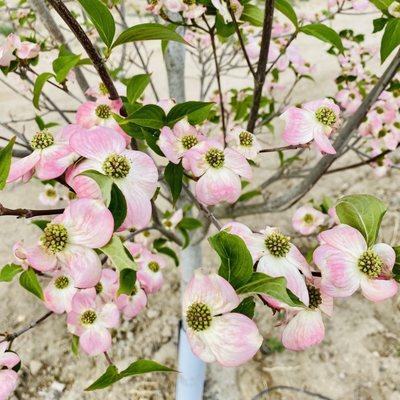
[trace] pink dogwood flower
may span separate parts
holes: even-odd
[[[9,397],[16,388],[18,383],[18,376],[17,372],[12,369],[20,362],[19,356],[13,352],[7,350],[9,344],[8,342],[0,343],[0,400],[5,400],[9,398]]]
[[[44,188],[45,190],[40,193],[39,196],[39,201],[43,204],[49,206],[55,206],[61,199],[60,195],[59,194],[55,185],[50,184],[46,184]]]
[[[131,142],[131,137],[125,133],[114,118],[112,114],[118,114],[122,106],[122,100],[111,100],[106,97],[98,97],[96,102],[88,101],[79,106],[76,113],[76,123],[86,129],[89,129],[95,127],[106,127],[114,130],[122,137],[127,145]]]
[[[246,159],[240,153],[228,148],[224,148],[222,144],[216,141],[203,141],[187,153],[187,157],[189,161],[191,170],[194,175],[199,178],[195,188],[196,196],[201,203],[208,205],[214,205],[225,201],[229,203],[233,203],[239,198],[241,191],[241,182],[239,176],[249,180],[252,180],[252,171],[250,166]]]
[[[232,128],[228,133],[226,138],[228,146],[234,150],[241,154],[247,159],[252,160],[256,159],[258,154],[261,149],[261,145],[255,135],[247,131],[240,128]]]
[[[75,282],[71,275],[66,272],[58,271],[43,292],[44,294],[44,303],[47,308],[55,313],[60,314],[67,312],[71,310],[72,299],[78,290],[75,286]]]
[[[258,251],[259,259],[257,267],[257,271],[273,277],[282,277],[286,278],[288,288],[297,295],[298,298],[306,305],[308,305],[308,293],[304,277],[311,278],[312,276],[308,263],[295,245],[290,242],[290,238],[284,235],[276,228],[270,227],[266,227],[266,229],[255,235],[253,248]],[[268,301],[270,305],[276,308],[284,308],[286,306],[277,301],[266,296],[262,296]]]
[[[35,172],[38,179],[45,180],[50,180],[58,177],[63,174],[68,167],[79,157],[72,149],[69,144],[70,137],[79,128],[75,125],[68,125],[60,129],[56,134],[46,130],[39,132],[32,137],[30,144],[33,150],[31,154],[12,163],[7,181],[9,184],[21,178],[24,182],[30,179]]]
[[[90,130],[76,132],[71,138],[70,143],[72,148],[79,154],[87,158],[79,166],[80,171],[89,170],[95,170],[111,178],[123,193],[127,202],[127,216],[120,230],[134,227],[138,229],[147,226],[151,218],[151,199],[157,187],[158,171],[151,157],[141,151],[125,150],[125,140],[116,132],[106,127],[97,127]],[[92,180],[70,179],[70,183],[79,197],[86,197],[90,193],[98,193],[97,184]]]
[[[285,324],[282,334],[282,344],[288,349],[296,351],[304,350],[309,347],[320,343],[323,339],[325,335],[325,329],[322,317],[322,312],[330,317],[333,313],[333,298],[326,293],[324,289],[320,286],[320,282],[316,277],[314,280],[307,283],[307,287],[309,299],[309,304],[307,308],[304,308],[299,311],[288,312],[288,319]]]
[[[205,362],[216,362],[225,367],[233,367],[243,364],[252,358],[261,346],[262,338],[255,323],[245,315],[232,312],[240,303],[240,299],[231,285],[223,278],[216,274],[205,275],[201,271],[197,270],[186,288],[183,298],[183,312],[189,341],[193,353]]]
[[[21,40],[18,36],[14,35],[12,35],[12,39],[11,39],[16,50],[16,54],[18,58],[23,59],[30,59],[34,58],[38,56],[40,51],[40,46],[39,44],[28,41],[21,41]]]
[[[161,256],[151,253],[143,256],[139,262],[139,269],[137,272],[137,278],[143,288],[147,294],[154,293],[160,290],[164,282],[162,271],[165,267],[165,260]]]
[[[185,163],[185,156],[188,151],[202,141],[206,139],[194,126],[190,125],[186,118],[174,124],[173,130],[166,126],[162,128],[158,142],[160,148],[168,160],[175,164],[178,164],[183,158]]]
[[[398,290],[398,285],[392,276],[392,269],[395,262],[395,253],[392,247],[384,243],[379,243],[369,247],[361,233],[357,230],[345,224],[341,224],[329,230],[320,233],[319,238],[321,244],[314,252],[313,258],[316,265],[320,268],[322,275],[322,286],[327,293],[334,297],[346,297],[351,295],[360,287],[363,295],[368,299],[374,302],[382,301],[395,295]]]
[[[110,268],[104,268],[101,273],[101,277],[99,281],[94,288],[95,292],[102,301],[105,302],[113,301],[116,297],[117,292],[119,287],[119,278],[117,272]]]
[[[0,46],[0,66],[3,67],[9,67],[11,62],[17,59],[15,55],[14,56],[15,46],[13,37],[15,36],[14,34],[10,34],[6,39],[4,43]]]
[[[73,278],[77,287],[82,288],[92,287],[98,283],[101,275],[101,261],[93,249],[102,247],[110,240],[113,232],[114,222],[111,212],[99,201],[90,199],[79,199],[70,203],[63,213],[55,218],[46,226],[38,244],[26,250],[26,262],[38,271],[47,271],[54,270],[59,264],[67,269]]]
[[[317,231],[318,228],[325,223],[326,217],[323,213],[317,210],[313,206],[306,205],[297,209],[293,216],[292,221],[293,228],[297,231],[303,235],[309,235]]]
[[[96,294],[92,291],[81,291],[75,295],[72,301],[72,308],[67,317],[68,329],[75,335],[79,336],[79,344],[83,351],[88,354],[93,356],[110,350],[112,339],[109,329],[119,327],[120,314],[117,307],[114,303],[99,304],[96,300]]]
[[[280,116],[285,122],[285,128],[282,136],[284,141],[290,145],[306,144],[314,140],[317,147],[322,153],[335,154],[336,152],[331,143],[329,138],[338,122],[340,111],[339,107],[329,99],[323,99],[310,102],[303,104],[302,108],[294,107],[289,108]]]
[[[147,301],[147,296],[145,292],[141,287],[139,282],[137,281],[135,285],[133,293],[129,296],[125,294],[122,294],[117,298],[116,303],[119,309],[124,317],[129,320],[135,317],[146,307]]]
[[[178,209],[171,215],[170,216],[165,218],[161,221],[164,227],[168,230],[174,230],[179,223],[183,218],[183,211],[182,209]]]

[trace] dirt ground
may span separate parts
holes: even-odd
[[[321,345],[300,353],[286,351],[267,354],[259,352],[252,361],[241,367],[228,372],[230,377],[234,376],[240,389],[239,399],[250,400],[264,388],[279,385],[287,385],[317,392],[334,400],[400,400],[400,372],[399,303],[397,299],[379,304],[370,303],[358,294],[348,299],[335,302],[335,316],[326,323],[326,338]],[[22,359],[21,382],[13,399],[63,399],[67,400],[118,399],[160,400],[174,398],[175,376],[156,374],[126,380],[102,391],[84,394],[82,390],[106,369],[106,362],[102,357],[92,358],[72,355],[64,317],[56,315],[15,341],[15,347]],[[160,292],[150,297],[149,307],[131,323],[124,323],[116,335],[111,357],[121,369],[137,358],[151,358],[171,366],[177,366],[177,336],[179,316],[179,270],[171,265],[165,273],[166,283]],[[369,193],[379,197],[388,203],[390,212],[384,220],[382,236],[388,243],[399,244],[399,222],[400,198],[397,191],[400,180],[399,172],[395,170],[391,176],[377,179],[367,166],[359,169],[323,178],[303,202],[313,198],[319,200],[326,195],[336,198],[344,194],[357,193]],[[0,282],[0,332],[18,329],[43,314],[44,309],[32,296],[21,289],[17,283],[5,284]],[[318,74],[316,82],[307,81],[296,91],[296,100],[316,98],[322,94],[332,94],[334,86],[331,82],[337,67],[333,58],[321,53],[325,47],[312,39],[304,38],[298,43],[317,65]],[[2,217],[0,221],[0,265],[12,261],[11,248],[15,241],[24,238],[28,243],[37,236],[37,229],[26,221]],[[37,199],[43,185],[33,181],[28,185],[10,187],[0,194],[0,202],[9,207],[43,207]],[[0,118],[7,121],[11,116],[32,117],[32,107],[0,83]],[[280,226],[283,231],[293,234],[289,221],[294,210],[290,209],[284,213],[252,216],[241,219],[254,229],[270,225]],[[225,371],[212,366],[208,371],[204,398],[208,400],[231,400],[223,395]],[[274,327],[275,320],[268,309],[258,304],[256,311],[256,319],[264,338],[279,337],[279,330]],[[274,169],[277,156],[268,156],[263,161],[256,180],[260,181]],[[299,400],[310,398],[302,394],[283,391],[262,399]],[[217,268],[216,258],[206,243],[203,243],[205,266]],[[366,14],[358,21],[357,31],[370,32],[372,16]],[[163,70],[156,82],[162,93],[166,94],[165,74]],[[197,83],[189,71],[187,79],[187,92],[192,93]],[[342,27],[352,23],[355,17],[347,16],[340,19],[338,26]],[[301,7],[309,9],[321,2],[301,3]],[[226,86],[233,83],[232,77],[224,77]],[[65,102],[65,98],[54,92],[54,98]],[[24,126],[27,132],[34,127],[28,123]],[[297,240],[297,244],[301,247],[306,243]],[[286,190],[283,186],[275,190]]]

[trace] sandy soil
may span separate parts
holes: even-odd
[[[336,400],[399,400],[400,344],[398,335],[400,323],[397,317],[399,306],[397,299],[374,305],[357,294],[349,299],[335,302],[336,311],[332,320],[326,322],[326,338],[322,345],[300,353],[286,351],[266,354],[259,352],[254,360],[242,367],[228,372],[235,375],[240,389],[239,399],[248,400],[268,386],[289,385],[317,392]],[[174,399],[175,375],[151,375],[129,379],[103,391],[92,393],[82,393],[83,389],[106,369],[104,358],[75,357],[70,350],[70,340],[63,317],[52,317],[39,327],[15,341],[15,347],[22,359],[21,383],[14,397],[20,399],[141,399],[145,400]],[[115,336],[115,342],[111,354],[116,364],[122,368],[137,358],[152,358],[171,366],[177,365],[177,330],[179,315],[179,270],[170,265],[166,273],[166,283],[159,293],[151,297],[148,309],[131,323],[125,323]],[[325,194],[335,198],[343,194],[366,192],[380,197],[388,203],[391,211],[384,221],[383,237],[389,242],[398,243],[398,232],[400,201],[397,190],[400,179],[397,174],[377,180],[367,166],[358,170],[322,179],[305,200],[312,198],[320,200]],[[31,295],[24,292],[16,283],[8,284],[0,283],[0,331],[12,331],[26,324],[43,313],[43,308]],[[334,87],[329,81],[337,69],[334,59],[320,53],[324,46],[312,39],[302,38],[299,43],[314,62],[319,61],[317,83],[305,82],[296,93],[296,100],[330,94]],[[23,238],[28,242],[37,235],[37,230],[26,221],[1,218],[0,223],[0,266],[11,261],[11,247],[15,241]],[[0,202],[9,207],[42,207],[37,198],[42,186],[33,180],[29,185],[11,187],[0,194]],[[8,120],[10,115],[32,117],[32,109],[28,102],[21,100],[4,86],[0,86],[0,119]],[[284,213],[243,218],[253,228],[261,228],[267,225],[278,225],[286,232],[293,233],[290,226],[291,209]],[[275,322],[269,310],[257,305],[256,319],[265,338],[278,337],[279,331],[273,327]],[[209,383],[224,374],[218,368],[209,368],[204,399],[213,400],[231,400],[223,395],[223,377],[219,390]],[[276,163],[275,155],[263,160],[257,181],[266,176]],[[298,393],[282,392],[271,395],[271,399],[300,400],[308,398]],[[205,265],[216,269],[216,257],[204,243]],[[361,17],[357,30],[367,32],[371,31],[370,16]],[[188,67],[187,87],[190,98],[197,84]],[[156,83],[166,97],[163,70]],[[341,18],[337,26],[347,26],[354,17]],[[65,102],[65,98],[54,92],[54,98]],[[232,78],[225,77],[225,85],[233,84]],[[26,131],[33,129],[33,125],[25,124]],[[314,6],[315,2],[303,6],[309,8]],[[307,243],[296,241],[301,247]],[[153,63],[155,69],[158,58]]]

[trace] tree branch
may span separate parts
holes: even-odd
[[[38,216],[52,215],[61,214],[64,212],[64,209],[57,209],[41,210],[25,209],[21,208],[15,209],[11,209],[4,207],[0,202],[0,216],[16,216],[19,218],[30,218]]]
[[[254,131],[260,105],[262,95],[262,91],[266,77],[266,73],[265,73],[267,64],[271,35],[274,7],[274,0],[265,0],[265,6],[263,28],[262,32],[261,47],[256,74],[254,81],[254,86],[253,101],[247,126],[247,131],[252,132]]]
[[[120,97],[108,72],[103,59],[99,54],[82,28],[64,4],[63,0],[48,0],[48,1],[72,31],[85,50],[91,60],[101,79],[108,91],[110,96],[109,96],[111,100],[118,100]],[[125,110],[121,108],[121,113],[124,117],[126,114]]]
[[[25,327],[15,332],[10,334],[6,333],[4,335],[4,339],[0,340],[0,344],[4,342],[11,342],[18,337],[30,330],[34,328],[44,321],[54,313],[50,311],[45,314]]]

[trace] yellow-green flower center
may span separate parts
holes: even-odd
[[[97,106],[95,110],[95,112],[96,116],[102,119],[107,119],[111,117],[111,109],[108,105],[104,104],[100,104],[102,105]]]
[[[321,293],[319,289],[312,285],[307,284],[307,288],[309,296],[309,308],[313,309],[318,308],[321,303],[322,303],[322,298]]]
[[[326,106],[321,106],[316,110],[315,115],[318,121],[322,124],[326,126],[331,126],[336,122],[337,118],[336,114],[333,110]]]
[[[224,164],[225,157],[223,151],[216,148],[212,148],[207,151],[205,155],[205,159],[210,166],[214,168],[221,168]]]
[[[186,321],[188,326],[195,331],[200,332],[198,331],[203,331],[210,327],[212,319],[211,310],[206,304],[197,302],[191,305],[188,309],[186,315]]]
[[[87,310],[81,315],[80,320],[82,324],[86,325],[90,325],[94,323],[97,318],[95,311],[91,310]]]
[[[314,218],[312,214],[305,214],[303,219],[306,224],[312,224],[314,222]]]
[[[156,273],[157,272],[159,271],[160,267],[158,263],[154,261],[151,261],[148,265],[148,267],[151,271]]]
[[[358,266],[361,272],[365,274],[370,278],[377,278],[381,274],[383,266],[383,260],[371,249],[366,250],[361,256],[358,261]]]
[[[103,289],[103,286],[101,282],[98,282],[95,286],[95,290],[97,295],[98,294],[102,293]]]
[[[103,170],[107,176],[118,179],[121,178],[125,178],[128,174],[131,168],[131,164],[129,160],[123,155],[112,154],[107,157],[103,164]]]
[[[57,196],[57,192],[54,189],[50,188],[48,189],[47,189],[45,193],[46,195],[46,197],[53,198],[55,198]]]
[[[251,133],[246,131],[244,131],[240,133],[239,136],[240,145],[243,146],[247,147],[251,147],[253,143],[253,137]]]
[[[39,132],[35,135],[33,137],[30,142],[31,147],[34,149],[40,149],[38,150],[44,149],[54,144],[54,137],[49,131],[45,130],[40,132]]]
[[[198,144],[199,141],[198,140],[194,135],[185,135],[187,136],[183,136],[181,140],[183,148],[187,150]]]
[[[264,242],[266,247],[270,254],[276,257],[285,257],[290,249],[290,241],[288,237],[278,232],[273,232],[265,238]]]
[[[190,6],[191,5],[192,5],[196,4],[196,0],[183,0],[183,3]]]
[[[63,225],[50,223],[45,228],[42,236],[41,237],[41,242],[44,247],[54,254],[63,250],[67,244],[68,234],[67,229]]]
[[[58,277],[57,277],[54,284],[57,289],[64,289],[68,287],[69,283],[69,278],[65,276],[60,276]]]

